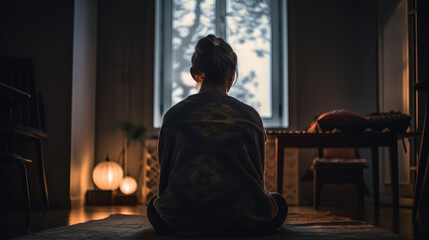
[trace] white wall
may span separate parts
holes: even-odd
[[[97,14],[97,0],[75,0],[74,25],[73,62],[72,104],[71,143],[71,169],[70,196],[72,201],[84,199],[85,192],[93,187],[91,176],[94,163],[95,106],[96,66]]]

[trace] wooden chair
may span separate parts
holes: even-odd
[[[365,186],[363,176],[363,169],[368,167],[366,159],[359,159],[357,149],[353,148],[326,148],[324,149],[319,149],[318,157],[313,160],[313,206],[316,210],[319,205],[322,188],[324,183],[338,184],[351,183],[355,185],[358,197],[358,203],[360,208],[363,209],[364,205]]]
[[[42,129],[42,123],[39,103],[40,97],[37,93],[34,78],[32,61],[28,59],[0,59],[0,137],[1,143],[3,143],[0,156],[2,164],[6,162],[17,164],[20,170],[23,188],[26,216],[27,227],[30,227],[30,198],[28,192],[28,176],[26,165],[33,161],[24,158],[16,154],[20,147],[18,140],[34,142],[36,146],[37,166],[39,182],[42,193],[43,201],[45,208],[49,208],[49,201],[45,177],[43,151],[43,140],[48,136]]]
[[[30,223],[31,217],[30,219],[31,208],[30,199],[29,188],[28,179],[27,164],[33,163],[32,162],[32,161],[15,154],[11,154],[3,152],[0,152],[0,163],[11,163],[15,164],[19,168],[21,180],[21,189],[23,197],[24,203],[24,207],[26,219],[26,224],[27,230],[26,228],[27,234],[30,230]]]

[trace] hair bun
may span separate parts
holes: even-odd
[[[215,36],[213,35],[208,35],[200,40],[196,46],[195,48],[198,54],[203,55],[213,54],[215,50],[216,51],[218,49],[219,43]]]
[[[215,46],[212,51],[213,54],[217,54],[222,53],[222,48],[219,46]]]
[[[221,38],[218,38],[213,35],[209,35],[200,39],[196,45],[194,54],[192,56],[192,67],[189,69],[192,76],[197,83],[201,83],[202,81],[209,82],[213,84],[220,84],[225,81],[229,73],[236,73],[237,57],[230,45]]]

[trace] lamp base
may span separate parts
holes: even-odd
[[[109,190],[88,190],[86,194],[86,198],[85,205],[90,206],[95,206],[99,205],[103,206],[112,205],[113,201],[113,191]]]
[[[124,194],[119,192],[115,192],[114,196],[114,200],[113,204],[116,205],[120,205],[133,206],[137,205],[137,197],[135,194],[127,195]]]

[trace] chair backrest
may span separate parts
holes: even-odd
[[[41,128],[40,120],[38,100],[34,74],[33,63],[31,59],[18,59],[2,58],[0,61],[0,88],[1,100],[0,121],[10,123],[22,125],[39,129]]]

